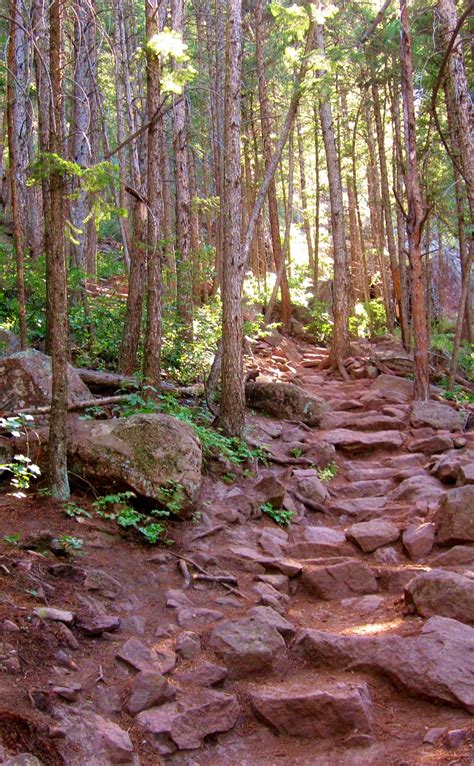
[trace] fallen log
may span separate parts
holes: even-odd
[[[92,391],[101,392],[109,390],[140,390],[140,385],[134,377],[116,373],[106,372],[84,368],[74,368],[81,379]],[[200,396],[204,394],[204,385],[200,383],[189,386],[178,387],[168,381],[161,381],[161,387],[162,391],[180,396]]]

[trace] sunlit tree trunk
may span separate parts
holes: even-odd
[[[404,111],[406,155],[406,182],[408,209],[406,221],[411,278],[412,311],[415,349],[414,356],[415,360],[414,367],[415,376],[414,393],[415,399],[424,401],[430,398],[427,319],[426,314],[426,299],[424,294],[422,253],[421,248],[422,233],[426,214],[421,188],[417,157],[415,111],[414,105],[412,52],[407,5],[407,0],[400,0],[401,42],[401,80]]]
[[[333,245],[334,275],[333,290],[333,312],[334,316],[333,333],[330,354],[330,361],[339,371],[343,378],[349,378],[342,363],[349,350],[348,320],[349,316],[349,280],[348,259],[345,238],[343,197],[340,171],[336,149],[331,103],[326,92],[321,92],[319,96],[319,112],[326,156],[331,210],[331,226]],[[316,25],[316,47],[324,55],[324,31],[322,25]]]
[[[161,262],[162,257],[161,232],[163,211],[162,204],[161,185],[158,181],[161,148],[160,137],[160,122],[154,118],[160,103],[160,68],[159,57],[147,49],[147,119],[149,123],[147,134],[147,210],[148,214],[147,229],[147,319],[145,345],[144,374],[146,381],[159,391],[161,383],[161,354],[162,332],[161,323],[162,301],[162,285]],[[158,31],[157,15],[158,11],[158,0],[146,0],[146,30],[148,40]]]
[[[304,151],[301,119],[297,119],[298,157],[299,155],[300,181],[300,187],[303,221],[307,246],[308,258],[308,265],[312,273],[314,267],[314,258],[311,231],[308,208],[308,202],[306,178],[306,172]]]
[[[257,70],[260,113],[263,143],[263,152],[266,171],[269,166],[273,150],[271,138],[271,121],[268,98],[264,59],[263,41],[264,37],[263,20],[263,0],[256,0],[256,17],[255,22],[256,44]],[[272,247],[275,267],[278,273],[282,257],[278,208],[275,184],[273,180],[268,189],[268,201]],[[281,282],[282,310],[282,322],[284,327],[288,326],[291,316],[291,302],[286,271],[283,266],[283,270]]]
[[[68,354],[66,251],[65,242],[65,182],[63,173],[55,172],[50,175],[51,233],[51,267],[50,271],[52,310],[51,345],[52,369],[52,389],[49,440],[49,468],[50,490],[53,497],[63,501],[68,499],[70,494],[67,469],[66,421],[67,413],[67,376]],[[52,109],[50,123],[50,151],[60,156],[64,156],[63,118],[62,46],[63,0],[52,0],[50,7],[50,61]]]
[[[243,256],[241,235],[242,211],[240,149],[241,113],[241,73],[242,35],[241,0],[227,0],[227,22],[224,153],[226,160],[224,183],[223,213],[224,217],[223,279],[222,354],[222,382],[219,424],[227,435],[240,436],[244,425],[245,402],[242,347],[243,343],[242,291],[245,265]]]

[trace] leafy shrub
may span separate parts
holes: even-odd
[[[382,298],[371,299],[368,303],[362,302],[355,303],[354,311],[354,315],[349,318],[349,330],[351,334],[360,337],[366,337],[371,335],[380,335],[386,333],[386,313]]]
[[[275,509],[269,502],[261,504],[260,508],[262,512],[267,515],[279,525],[282,526],[289,526],[292,518],[294,514],[293,511],[281,509]]]

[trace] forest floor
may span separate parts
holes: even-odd
[[[374,519],[389,522],[400,530],[432,521],[439,496],[447,488],[429,473],[430,456],[409,448],[411,440],[437,435],[432,429],[411,428],[409,395],[394,377],[393,390],[377,388],[369,379],[341,382],[314,368],[326,351],[288,340],[278,350],[263,342],[254,359],[263,377],[297,383],[328,402],[331,410],[321,429],[249,413],[249,432],[254,442],[267,445],[272,459],[253,473],[231,477],[215,469],[204,477],[199,509],[193,520],[168,524],[174,546],[146,548],[126,535],[113,533],[107,520],[69,517],[49,498],[32,495],[21,501],[5,495],[0,498],[0,539],[21,532],[21,545],[0,542],[0,647],[2,658],[11,657],[13,670],[0,674],[0,739],[8,755],[27,751],[36,755],[45,766],[104,766],[109,763],[170,764],[184,766],[464,766],[474,763],[474,723],[468,711],[424,699],[400,680],[400,674],[376,672],[371,664],[332,661],[315,665],[301,649],[303,630],[313,629],[342,637],[402,638],[406,643],[418,634],[425,620],[407,610],[403,595],[405,584],[416,574],[441,565],[447,571],[465,573],[474,568],[474,544],[465,563],[433,563],[444,550],[435,545],[431,552],[413,561],[399,538],[366,554],[343,534],[352,523]],[[212,732],[212,718],[225,722],[236,696],[240,710],[235,725],[220,733],[210,733],[197,749],[175,751],[167,737],[157,737],[159,755],[151,734],[124,707],[139,662],[164,670],[186,715],[183,742]],[[262,663],[247,674],[240,672],[248,659],[238,652],[224,665],[209,636],[218,626],[248,617],[251,610],[261,605],[275,609],[272,619],[286,618],[280,627],[285,643],[269,661],[263,645],[273,637],[262,635]],[[336,473],[325,485],[330,493],[322,512],[308,509],[297,490],[312,451],[325,442],[337,442],[348,428],[368,443],[354,451],[339,445],[335,453]],[[86,608],[110,621],[110,629],[89,637],[77,621],[66,631],[63,623],[31,616],[37,606],[54,607],[80,615]],[[267,477],[267,487],[284,485],[286,506],[295,511],[290,525],[281,528],[265,514],[252,519],[261,497],[257,484]],[[341,585],[336,576],[333,596],[323,601],[305,583],[305,572],[348,561],[361,563]],[[369,696],[367,721],[354,733],[346,725],[352,702],[341,708],[333,696],[355,688]],[[322,733],[314,737],[304,736],[304,720],[312,718],[300,696],[317,689],[329,690],[331,701],[316,710]],[[49,540],[65,535],[84,540],[82,549],[62,559],[44,552]],[[263,691],[276,698],[271,726],[253,712]],[[473,458],[474,432],[454,435],[458,451]],[[204,571],[211,576],[224,573],[236,579],[229,589],[219,582],[191,577]],[[132,738],[133,755],[114,730],[106,730],[106,720],[116,723]],[[131,638],[134,653],[143,657],[124,663],[116,656]],[[88,717],[91,710],[101,716],[93,728]],[[89,500],[77,495],[73,499],[86,510]],[[209,686],[230,696],[206,694]],[[440,647],[439,663],[447,661]]]

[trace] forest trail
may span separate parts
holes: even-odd
[[[261,342],[253,362],[269,380],[296,382],[331,406],[319,429],[249,413],[248,438],[269,448],[270,461],[255,474],[230,477],[224,463],[205,476],[195,523],[173,524],[174,547],[149,550],[109,532],[102,521],[66,519],[47,498],[28,499],[23,506],[2,497],[0,537],[23,527],[36,539],[45,530],[82,537],[86,554],[62,562],[0,543],[2,591],[2,657],[22,669],[14,676],[0,675],[1,719],[13,733],[4,747],[35,753],[45,765],[83,766],[86,751],[89,764],[179,764],[183,766],[449,766],[474,764],[472,633],[472,589],[474,544],[442,549],[434,544],[435,518],[441,494],[454,492],[446,482],[465,463],[466,487],[472,480],[474,433],[410,425],[410,381],[385,376],[342,383],[314,369],[327,352],[284,339],[277,349]],[[404,588],[413,577],[432,570],[460,575],[468,590],[447,591],[443,608],[430,596],[416,602],[430,620],[430,629],[404,598]],[[280,496],[281,504],[294,513],[290,526],[280,527],[258,510],[262,502]],[[72,631],[61,622],[30,617],[39,600],[46,606],[70,610],[77,618]],[[445,461],[444,484],[430,470],[440,457]],[[310,463],[331,465],[322,485]],[[154,707],[136,713],[154,693]],[[164,672],[169,683],[159,686],[157,672]]]

